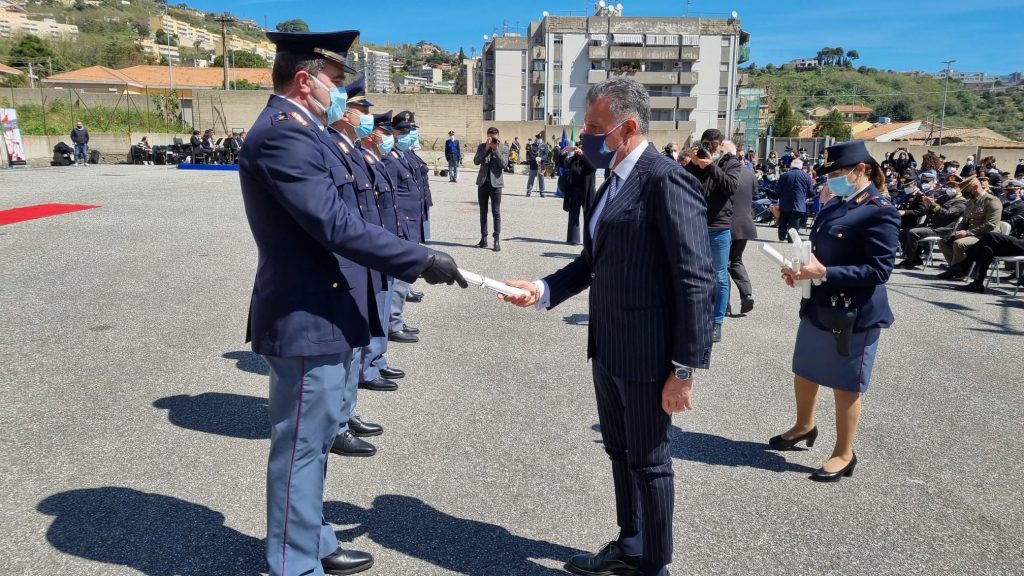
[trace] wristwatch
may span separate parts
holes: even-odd
[[[675,373],[674,374],[677,379],[682,380],[687,380],[692,379],[694,373],[693,369],[687,366],[683,365],[676,365]]]

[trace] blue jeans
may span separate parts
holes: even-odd
[[[80,160],[84,163],[88,163],[88,145],[85,143],[79,143],[74,145],[74,162],[78,162]]]
[[[719,324],[724,323],[725,313],[729,303],[730,281],[728,273],[729,261],[729,253],[731,245],[731,229],[726,229],[708,230],[713,265],[718,285],[715,298],[714,323]]]

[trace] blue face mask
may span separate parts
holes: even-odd
[[[607,136],[623,125],[625,120],[604,134],[581,134],[581,142],[580,147],[588,161],[596,168],[601,169],[608,169],[611,165],[616,155],[618,148],[614,151],[608,149],[606,143]]]
[[[395,143],[398,149],[402,151],[406,151],[411,149],[415,142],[415,138],[413,136],[411,132],[407,134],[402,135],[397,138]]]
[[[409,135],[414,138],[414,142],[417,146],[420,142],[419,133],[418,129],[414,129],[410,131]]]
[[[321,109],[326,118],[328,126],[337,122],[343,117],[347,107],[347,92],[342,88],[335,87],[331,89],[318,78],[314,76],[309,77],[314,80],[324,89],[328,90],[330,98],[330,102],[328,106],[324,105],[315,98],[313,100]]]
[[[395,138],[391,135],[383,135],[379,148],[383,155],[389,154],[393,148],[395,144]]]
[[[358,139],[362,139],[368,136],[374,130],[374,120],[372,115],[368,114],[360,114],[359,125],[354,128]]]
[[[844,198],[849,196],[854,193],[856,184],[849,182],[847,175],[827,178],[827,183],[830,191],[837,197]]]

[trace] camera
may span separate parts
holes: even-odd
[[[496,145],[499,144],[499,139],[496,137],[492,136],[491,138],[490,136],[489,142]]]
[[[711,153],[709,149],[704,146],[700,146],[696,155],[700,158],[711,158]]]

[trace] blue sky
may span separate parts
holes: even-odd
[[[859,50],[862,64],[885,69],[937,71],[943,67],[940,61],[957,58],[954,68],[966,71],[982,71],[998,74],[1024,70],[1024,0],[906,2],[875,0],[807,3],[752,1],[690,0],[689,13],[694,16],[723,17],[733,10],[738,12],[745,30],[751,33],[751,60],[761,66],[770,62],[779,64],[797,57],[811,57],[825,45]],[[513,31],[517,25],[524,31],[531,19],[539,19],[545,10],[555,15],[591,15],[593,0],[513,0],[509,1],[396,0],[387,4],[301,0],[190,0],[190,4],[207,11],[228,11],[270,26],[289,18],[304,18],[315,32],[351,28],[362,30],[362,38],[371,43],[431,41],[451,50],[481,48],[484,34],[502,30],[506,21]],[[687,13],[687,0],[623,0],[626,16],[679,16]]]

